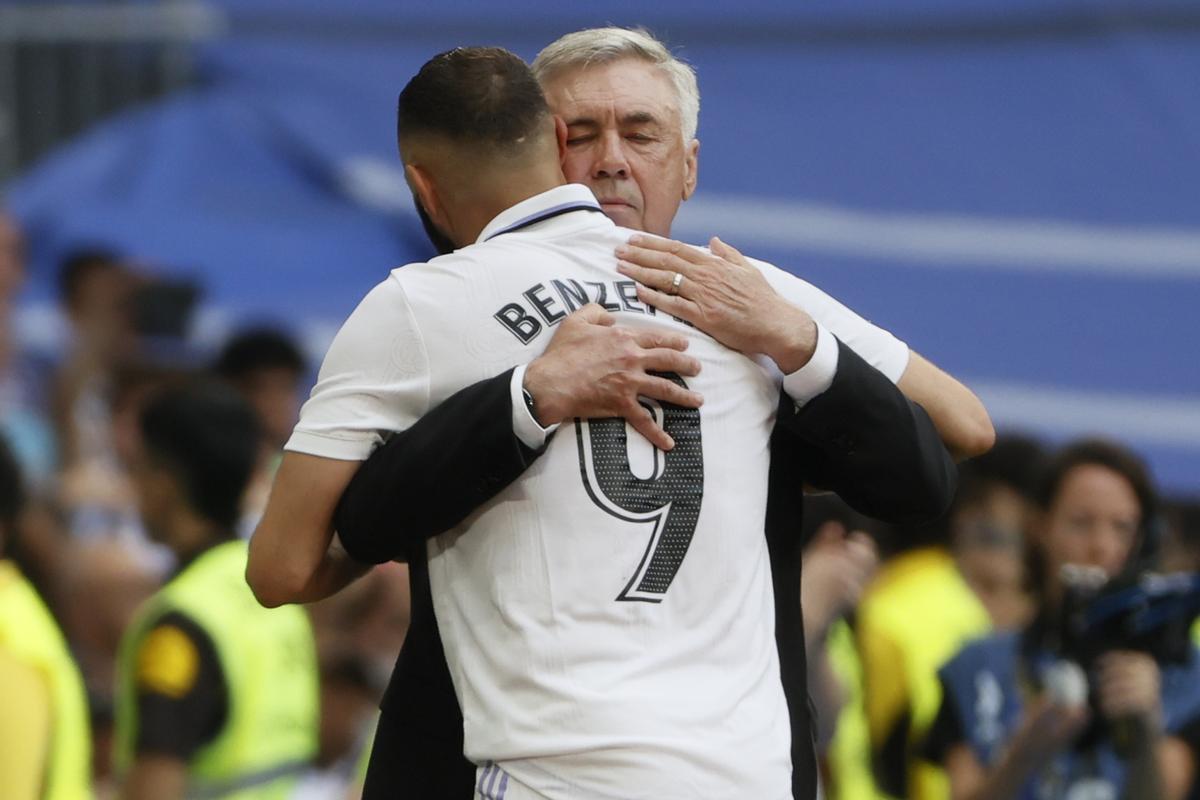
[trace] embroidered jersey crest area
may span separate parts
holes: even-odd
[[[606,286],[620,325],[684,332],[703,371],[686,383],[706,398],[700,411],[650,404],[678,445],[664,455],[619,420],[588,420],[562,426],[541,458],[517,481],[457,528],[429,542],[429,568],[436,615],[464,719],[465,753],[477,765],[496,763],[512,778],[550,798],[746,798],[780,800],[790,796],[789,728],[774,639],[774,612],[764,528],[769,443],[782,377],[771,363],[744,357],[667,315],[622,306],[614,248],[632,235],[600,214],[578,209],[528,224],[522,221],[565,204],[596,204],[587,188],[571,184],[528,199],[498,216],[471,248],[396,270],[364,299],[332,344],[288,449],[333,458],[363,460],[389,431],[402,430],[459,389],[536,358],[570,307],[553,287]],[[811,313],[821,324],[895,381],[907,363],[906,346],[798,279],[767,265],[759,265],[779,292]],[[516,303],[509,317],[533,322],[515,330],[498,311]]]

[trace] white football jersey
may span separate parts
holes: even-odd
[[[700,410],[650,404],[677,446],[661,453],[620,420],[582,420],[561,425],[543,454],[522,477],[454,530],[429,542],[429,569],[436,616],[464,718],[465,754],[477,764],[495,762],[516,779],[550,798],[747,798],[773,800],[790,797],[790,734],[776,651],[772,589],[764,531],[770,438],[783,377],[771,362],[734,353],[700,331],[639,303],[633,282],[616,272],[614,248],[633,234],[604,218],[587,188],[570,184],[528,199],[495,218],[474,245],[434,260],[397,269],[366,297],[335,338],[288,449],[334,458],[364,460],[388,432],[403,430],[452,393],[540,356],[561,319],[588,301],[604,305],[628,328],[662,328],[685,334],[703,370],[695,377],[667,376],[704,395]],[[777,290],[896,381],[908,361],[907,346],[802,281],[769,265],[760,265]]]

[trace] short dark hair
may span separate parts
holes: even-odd
[[[951,511],[951,516],[967,508],[972,508],[987,501],[992,492],[999,487],[1006,487],[1017,493],[1024,501],[1033,502],[1046,465],[1046,450],[1037,439],[1023,434],[1004,433],[997,436],[995,444],[988,452],[970,459],[959,465],[959,484]]]
[[[146,451],[160,467],[169,471],[181,484],[193,511],[217,525],[231,529],[239,518],[242,496],[258,459],[261,432],[256,415],[246,402],[229,386],[210,380],[199,380],[187,385],[167,389],[150,401],[141,416],[141,430]]]
[[[219,354],[214,365],[214,372],[226,380],[237,381],[258,370],[282,368],[301,375],[307,366],[304,357],[295,343],[287,334],[274,328],[257,327],[241,331],[228,341]]]
[[[515,54],[498,47],[462,47],[441,53],[427,61],[401,92],[398,99],[397,134],[400,141],[417,134],[430,134],[461,142],[469,142],[511,152],[517,148],[520,140],[529,135],[550,112],[541,88],[528,65]]]
[[[123,260],[116,252],[98,247],[78,248],[69,252],[61,259],[58,272],[58,297],[62,307],[71,308],[77,301],[80,289],[85,280],[93,273],[104,270],[117,269],[123,267]]]

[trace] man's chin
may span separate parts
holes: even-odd
[[[643,229],[641,214],[638,210],[629,205],[616,203],[602,203],[601,208],[605,215],[618,226],[639,230]]]

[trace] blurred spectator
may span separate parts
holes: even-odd
[[[182,569],[149,602],[123,638],[118,666],[116,733],[116,761],[124,798],[167,800],[185,795],[224,796],[237,787],[255,787],[244,796],[273,797],[284,795],[317,752],[318,680],[312,632],[305,610],[292,606],[267,611],[257,603],[244,579],[248,550],[233,532],[244,490],[259,455],[260,435],[254,413],[232,390],[220,384],[196,384],[167,390],[151,400],[141,415],[141,442],[132,469],[140,510],[148,531],[175,553]]]
[[[993,624],[1017,625],[1028,615],[1028,601],[1023,590],[1023,539],[1033,510],[1029,497],[1040,465],[1041,448],[1034,440],[1009,434],[999,437],[992,451],[965,463],[960,470],[960,485],[950,512],[939,522],[918,529],[900,530],[895,541],[912,543],[913,548],[887,561],[861,603],[857,631],[864,676],[865,699],[876,778],[882,791],[892,797],[941,798],[948,790],[944,773],[919,757],[921,742],[942,701],[937,669],[967,641],[991,631]]]
[[[106,395],[106,456],[88,469],[71,471],[64,475],[60,497],[72,541],[112,542],[114,546],[125,550],[130,561],[140,565],[151,576],[161,578],[174,562],[174,557],[166,547],[151,540],[144,530],[129,472],[130,464],[139,447],[140,433],[138,420],[142,410],[152,397],[168,388],[186,382],[192,373],[180,368],[130,360],[113,369]]]
[[[67,353],[55,378],[55,419],[62,468],[68,473],[102,470],[112,462],[109,395],[114,369],[133,354],[136,342],[132,304],[136,278],[115,253],[99,250],[78,250],[64,257],[59,270],[59,303],[72,331]],[[87,482],[77,477],[77,492],[87,488]],[[96,491],[103,493],[106,489],[102,484]]]
[[[250,328],[235,335],[223,348],[214,366],[215,372],[239,390],[258,414],[263,427],[265,443],[272,451],[281,451],[296,424],[301,400],[302,381],[306,372],[306,364],[300,349],[286,333],[270,328]]]
[[[214,372],[235,387],[257,413],[264,432],[264,450],[260,465],[249,485],[243,507],[244,517],[241,532],[248,536],[261,515],[284,445],[290,436],[297,420],[301,401],[302,383],[306,373],[306,364],[300,349],[287,334],[271,328],[255,327],[240,332],[230,339],[219,354],[213,367]]]
[[[121,637],[140,605],[150,597],[160,584],[158,573],[150,570],[131,548],[114,538],[70,542],[63,550],[63,559],[54,576],[62,612],[62,623],[82,671],[89,699],[96,756],[95,766],[97,778],[102,783],[110,779],[113,689],[116,683],[115,664]]]
[[[341,799],[359,796],[377,720],[377,710],[393,666],[406,636],[410,615],[408,569],[406,564],[390,563],[380,565],[332,597],[309,605],[322,670],[321,701],[321,747],[316,766],[304,776],[291,800]]]
[[[22,497],[19,469],[6,444],[0,439],[0,794],[7,800],[70,800],[91,797],[91,752],[86,699],[81,677],[60,631],[40,597],[13,563],[4,557],[4,543],[10,539],[17,524]]]
[[[0,210],[0,433],[4,434],[28,481],[36,487],[45,484],[52,475],[56,460],[54,434],[44,410],[47,406],[45,388],[47,368],[22,349],[16,341],[12,318],[16,296],[25,280],[25,269],[22,237],[14,221]]]
[[[1164,514],[1163,539],[1160,557],[1160,568],[1166,572],[1185,572],[1200,573],[1200,502],[1193,500],[1176,500],[1165,504]],[[1196,618],[1192,626],[1192,638],[1200,646],[1200,618]]]
[[[1161,550],[1161,568],[1168,572],[1200,572],[1200,501],[1181,499],[1165,503],[1164,511],[1163,540]]]
[[[1023,631],[998,633],[967,646],[940,671],[945,696],[927,745],[928,753],[946,765],[954,798],[1030,797],[1049,798],[1100,797],[1184,798],[1195,780],[1200,733],[1200,662],[1194,652],[1186,664],[1159,666],[1150,654],[1123,650],[1103,642],[1088,642],[1102,653],[1091,662],[1063,649],[1062,614],[1066,587],[1064,567],[1089,568],[1110,579],[1142,561],[1156,507],[1155,493],[1143,465],[1131,452],[1110,443],[1086,440],[1064,448],[1048,466],[1037,495],[1042,514],[1033,539],[1032,577],[1040,604],[1037,617]]]
[[[815,528],[803,553],[802,607],[809,664],[809,690],[816,713],[817,746],[824,796],[844,800],[868,799],[877,795],[871,769],[871,752],[863,701],[862,668],[854,640],[853,622],[855,608],[879,561],[873,538],[881,526],[854,512],[834,495],[818,495],[808,499],[804,522],[806,530]]]
[[[1036,510],[1033,493],[1045,458],[1041,445],[1034,439],[1009,433],[1001,435],[992,450],[961,465],[959,487],[949,518],[951,542],[955,561],[964,578],[988,611],[994,625],[1002,629],[1018,627],[1026,622],[1032,608],[1026,589],[1025,566],[1025,539]]]
[[[319,748],[313,769],[304,774],[289,800],[340,800],[357,780],[364,749],[368,748],[374,730],[377,705],[382,688],[368,666],[350,651],[331,653],[321,658],[321,702]]]
[[[410,613],[408,575],[408,565],[390,562],[378,566],[336,595],[309,605],[319,649],[322,654],[344,652],[352,652],[366,664],[375,682],[382,687],[388,679],[406,635]]]
[[[876,782],[884,796],[926,799],[947,797],[945,779],[938,770],[916,759],[916,743],[922,739],[940,704],[940,689],[936,675],[938,667],[968,640],[987,632],[992,625],[988,612],[961,575],[948,546],[948,534],[944,527],[911,532],[915,547],[886,561],[860,603],[857,619],[857,634],[863,669],[864,697]]]
[[[825,650],[826,638],[832,625],[854,609],[879,563],[874,541],[862,530],[849,530],[841,519],[830,518],[820,525],[811,541],[803,551],[803,579],[801,589],[801,603],[808,659],[808,682],[810,695],[817,713],[816,739],[818,753],[822,753],[833,735],[838,715],[845,702],[847,689],[834,675]]]

